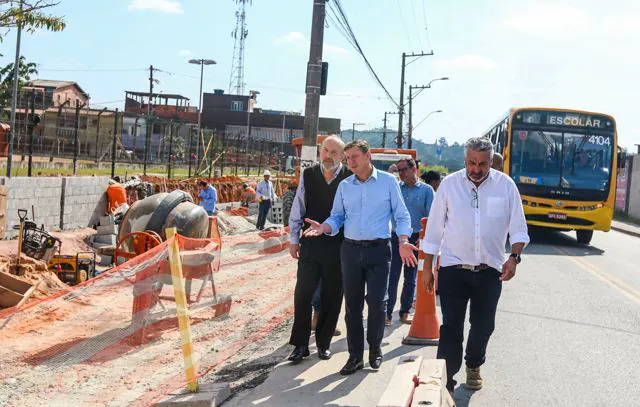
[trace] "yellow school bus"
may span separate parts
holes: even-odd
[[[484,135],[504,157],[504,170],[516,183],[521,195],[527,223],[534,226],[564,230],[576,230],[578,243],[589,244],[594,230],[609,231],[613,217],[618,163],[623,165],[624,159],[617,146],[617,135],[615,119],[606,114],[571,109],[526,107],[509,109]]]

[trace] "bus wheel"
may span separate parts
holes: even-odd
[[[578,243],[584,244],[588,244],[591,242],[593,235],[593,230],[576,230],[577,238]]]

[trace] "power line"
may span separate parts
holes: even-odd
[[[410,48],[413,49],[413,45],[410,37],[406,22],[405,21],[400,4],[400,0],[396,0],[397,9],[401,19],[403,28],[404,28],[405,34],[407,38]]]
[[[334,2],[327,3],[333,11],[338,19],[343,25],[348,35],[347,40],[352,44],[363,59],[370,73],[378,84],[384,91],[391,102],[397,107],[399,107],[397,102],[393,98],[382,82],[365,55],[351,27],[340,0],[334,0]]]
[[[38,66],[38,71],[51,72],[111,72],[136,72],[148,70],[144,68],[130,69],[121,69],[113,68],[115,69],[101,68],[96,69],[92,68],[68,68],[70,69],[63,68],[57,69],[59,68],[39,68]]]
[[[422,0],[423,10],[423,17],[425,26],[425,30],[427,39],[427,44],[431,50],[433,49],[430,38],[429,27],[429,25],[427,19],[426,4],[426,0]]]
[[[420,31],[417,20],[417,16],[415,8],[415,0],[411,0],[412,13],[413,15],[415,28],[418,35],[418,40],[420,47],[420,51],[424,50],[424,49],[421,38]]]

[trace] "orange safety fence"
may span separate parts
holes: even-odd
[[[168,258],[170,239],[147,252],[82,284],[62,290],[45,299],[28,304],[20,310],[7,309],[0,312],[0,400],[2,406],[55,405],[149,405],[167,393],[185,385],[184,369],[173,287]],[[198,374],[203,375],[234,356],[248,345],[261,340],[272,330],[292,315],[296,262],[288,255],[287,229],[247,233],[216,239],[191,239],[180,236],[175,237],[179,245],[187,295],[189,319],[193,336],[193,351]],[[215,318],[226,313],[226,318]]]

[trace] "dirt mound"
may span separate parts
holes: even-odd
[[[62,289],[68,289],[67,285],[60,281],[56,275],[48,270],[45,262],[39,261],[22,254],[20,262],[21,268],[26,272],[21,276],[15,276],[19,279],[33,285],[37,284],[40,280],[38,287],[31,296],[29,300],[44,298]],[[9,273],[11,266],[16,264],[16,256],[0,256],[0,271]]]

